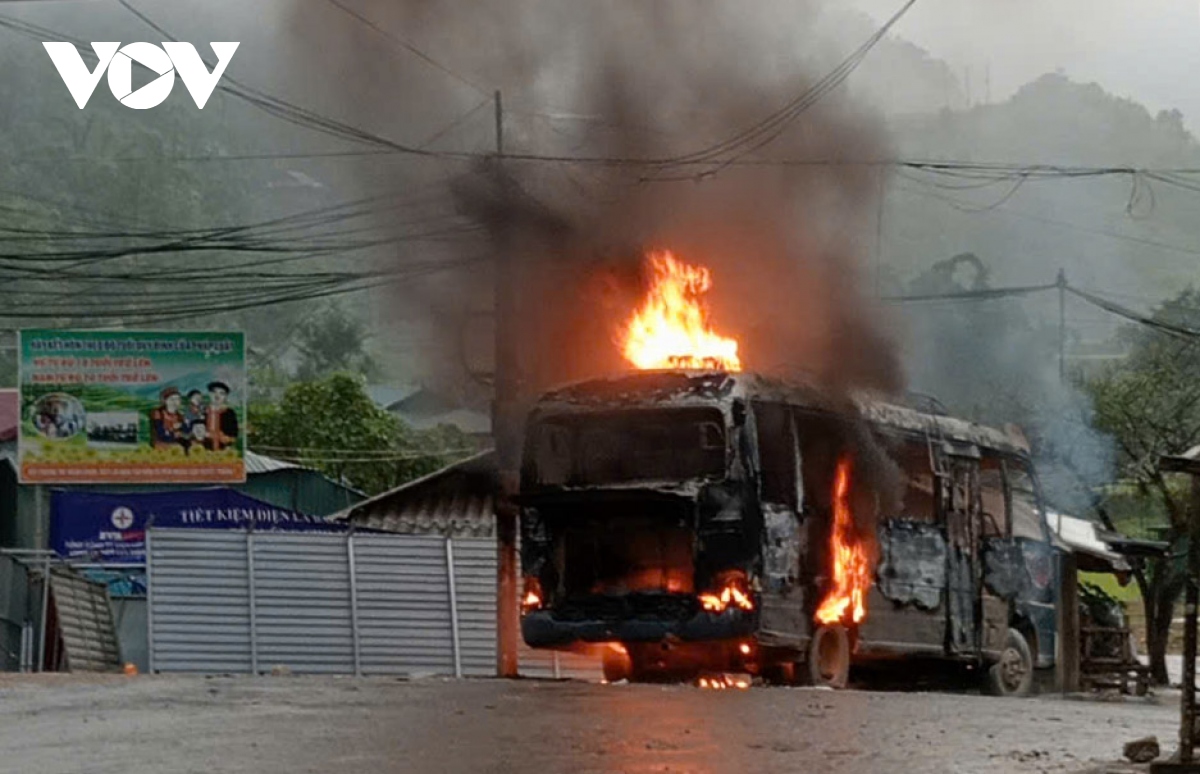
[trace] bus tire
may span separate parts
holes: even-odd
[[[996,696],[1028,696],[1032,692],[1034,673],[1032,650],[1024,635],[1017,629],[1010,627],[1000,659],[986,671],[984,687],[985,693]]]
[[[844,689],[848,683],[851,655],[850,636],[845,627],[840,625],[821,625],[814,631],[808,652],[806,676],[808,685]]]
[[[602,668],[605,681],[609,683],[614,683],[622,681],[633,681],[633,666],[631,657],[627,652],[614,649],[606,646],[602,658]]]

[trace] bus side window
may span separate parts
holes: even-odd
[[[791,412],[788,406],[781,404],[754,402],[754,413],[758,439],[761,474],[761,497],[764,502],[789,506],[793,509],[798,508],[797,496],[798,492],[797,479],[798,465],[796,457],[797,449]]]
[[[903,507],[901,517],[908,520],[933,524],[937,519],[935,479],[931,468],[928,445],[924,442],[904,441],[895,452],[896,461],[900,466],[905,477],[905,485]]]
[[[1010,513],[1013,537],[1040,540],[1046,540],[1045,523],[1032,476],[1025,462],[1013,460],[1006,460],[1004,465],[1009,493]]]
[[[1005,500],[1002,462],[998,457],[985,455],[981,458],[979,476],[982,502],[981,525],[981,537],[986,538],[1003,538],[1008,536],[1009,532],[1008,512]]]

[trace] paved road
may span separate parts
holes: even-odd
[[[605,686],[580,683],[309,678],[93,678],[0,676],[0,770],[15,772],[111,774],[301,774],[376,774],[440,772],[567,772],[571,774],[667,772],[976,773],[1123,771],[1097,762],[1117,760],[1124,742],[1151,733],[1172,740],[1176,715],[1173,699],[1111,702],[1051,698],[1007,700],[948,693],[894,693],[768,688],[716,693],[683,686]]]

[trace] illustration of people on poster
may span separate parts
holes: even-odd
[[[21,481],[27,483],[228,483],[244,481],[245,367],[243,333],[208,333],[78,332],[34,330],[20,333],[20,395],[22,414],[19,443]]]

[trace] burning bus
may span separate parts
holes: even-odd
[[[992,693],[1029,693],[1036,668],[1053,666],[1056,643],[1056,566],[1027,445],[1019,433],[988,428],[929,411],[828,392],[813,385],[742,372],[735,341],[713,334],[695,298],[709,286],[707,274],[665,255],[656,258],[657,284],[622,336],[626,356],[640,372],[563,387],[542,396],[528,419],[520,491],[523,572],[522,633],[529,646],[568,649],[594,643],[603,648],[608,679],[694,678],[707,673],[748,673],[779,681],[844,686],[852,663],[912,657],[947,659],[981,668]]]

